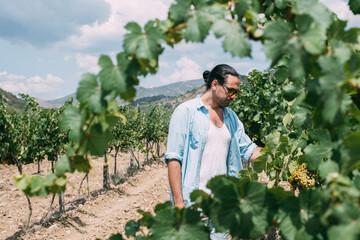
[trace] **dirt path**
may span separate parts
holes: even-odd
[[[0,239],[96,239],[94,238],[106,239],[113,234],[119,232],[124,233],[124,227],[127,221],[141,217],[136,211],[140,209],[147,211],[151,211],[156,204],[169,200],[169,190],[166,166],[162,163],[158,163],[150,166],[145,166],[142,171],[131,177],[123,184],[116,186],[112,185],[112,189],[108,191],[93,191],[90,197],[86,196],[87,190],[84,188],[80,196],[77,193],[79,185],[84,174],[78,173],[69,175],[69,185],[65,195],[67,213],[60,217],[55,217],[50,221],[45,224],[39,224],[40,219],[48,209],[51,201],[51,196],[44,198],[32,198],[33,212],[31,223],[32,227],[26,233],[22,230],[27,218],[29,212],[25,197],[22,192],[13,186],[13,179],[8,177],[13,170],[8,170],[14,166],[0,166]],[[97,167],[92,169],[89,176],[90,182],[90,189],[101,189],[101,168]],[[101,160],[93,161],[92,165],[101,165]],[[55,200],[54,208],[57,209],[58,196]],[[30,172],[36,166],[28,166]]]

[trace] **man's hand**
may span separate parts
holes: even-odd
[[[173,197],[174,205],[175,207],[182,208],[186,207],[183,200],[182,192],[181,173],[181,165],[179,161],[175,159],[171,159],[169,160],[168,161],[168,173],[170,185]]]
[[[260,156],[261,156],[260,150],[261,152],[262,147],[256,147],[251,156],[249,160],[250,166],[253,166],[254,164],[254,160]]]
[[[182,202],[178,204],[174,204],[175,207],[182,209],[182,208],[186,208],[186,207],[184,203],[185,202]]]

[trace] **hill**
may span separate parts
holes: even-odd
[[[121,100],[118,100],[119,105],[128,105],[126,104],[137,105],[143,102],[152,103],[169,100],[171,98],[179,96],[187,92],[200,87],[205,83],[202,79],[193,80],[185,81],[169,84],[163,86],[150,88],[146,88],[138,86],[135,87],[137,91],[137,95],[134,102],[132,103],[125,102]],[[45,108],[58,107],[62,106],[70,97],[74,97],[74,104],[78,104],[78,101],[76,99],[76,93],[74,93],[58,99],[46,101],[39,99],[36,100],[40,106]]]
[[[21,111],[24,109],[25,105],[25,101],[16,97],[15,95],[0,88],[0,95],[2,96],[2,100],[6,103],[10,111],[11,110],[17,111]]]
[[[192,80],[179,82],[166,85],[158,87],[147,88],[136,86],[137,91],[137,95],[135,99],[132,103],[121,101],[123,100],[118,99],[118,105],[131,105],[135,106],[144,104],[145,103],[152,104],[156,104],[163,103],[165,108],[173,109],[181,103],[192,98],[196,97],[197,94],[205,92],[204,82],[201,78],[196,80]],[[0,93],[3,97],[4,102],[8,105],[10,109],[13,109],[17,111],[22,111],[25,105],[25,102],[14,95],[0,88]],[[45,101],[41,99],[36,99],[40,107],[44,108],[48,108],[61,107],[70,97],[74,98],[74,104],[78,104],[76,97],[76,93],[74,93],[58,99]],[[246,83],[246,76],[241,75],[241,81]]]

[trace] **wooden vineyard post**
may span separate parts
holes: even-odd
[[[59,196],[59,210],[60,214],[66,213],[65,212],[65,208],[64,197],[64,193],[62,190]]]
[[[106,153],[104,155],[103,175],[103,187],[104,189],[108,189],[110,188],[109,181],[108,164]]]

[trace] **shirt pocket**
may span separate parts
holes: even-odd
[[[199,143],[200,135],[199,130],[197,128],[193,128],[190,130],[189,137],[190,143],[190,147],[193,149],[197,149],[199,147]]]

